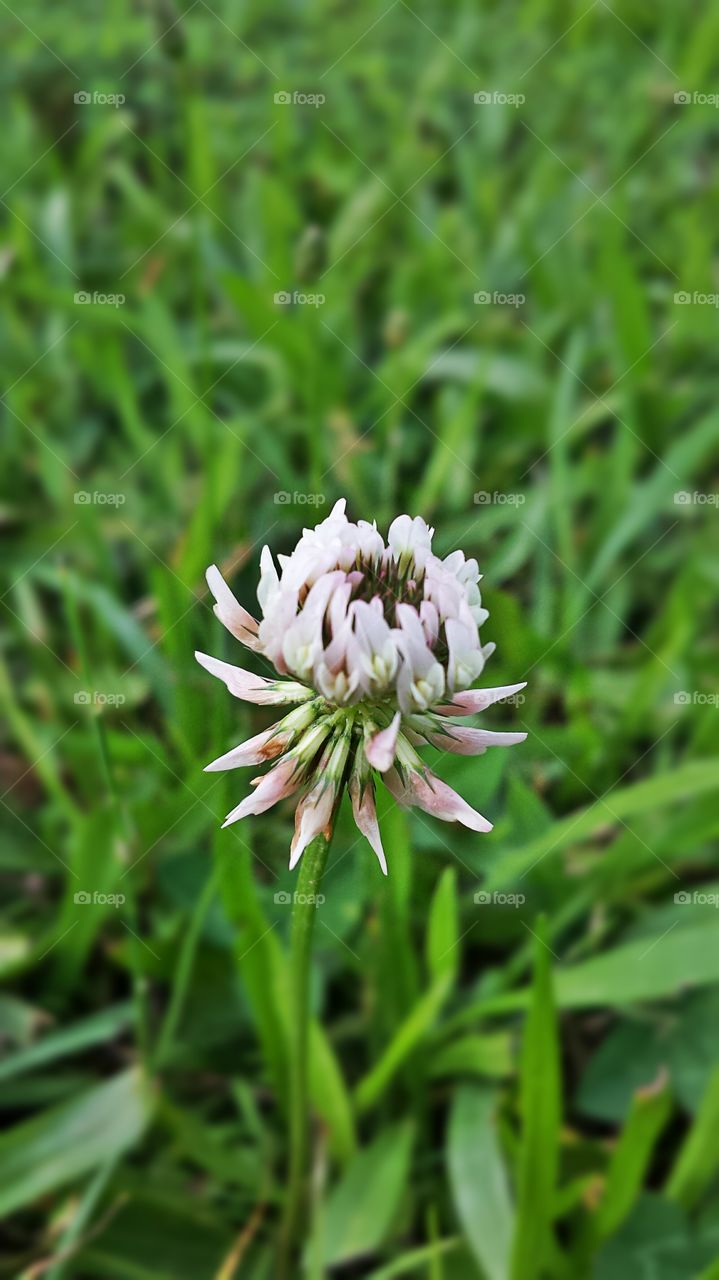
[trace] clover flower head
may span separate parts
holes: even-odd
[[[492,824],[426,767],[415,748],[428,743],[445,751],[469,756],[523,741],[527,734],[494,732],[456,723],[523,689],[525,684],[470,690],[495,646],[480,642],[480,629],[488,615],[481,602],[478,563],[457,550],[442,560],[431,552],[433,532],[421,517],[398,516],[390,526],[386,545],[375,524],[348,521],[342,499],[323,522],[304,531],[291,556],[278,556],[279,571],[267,546],[262,551],[257,595],[262,616],[259,622],[241,606],[214,565],[206,573],[217,617],[239,641],[274,665],[276,677],[262,677],[202,653],[195,654],[201,665],[223,681],[234,696],[255,704],[292,708],[276,724],[205,766],[210,772],[275,761],[268,772],[253,780],[254,791],[226,816],[225,827],[251,814],[260,814],[286,796],[298,800],[289,864],[292,869],[311,840],[322,832],[329,837],[342,790],[348,788],[355,821],[387,873],[375,807],[375,774],[379,774],[400,806],[414,805],[436,817],[486,833]]]

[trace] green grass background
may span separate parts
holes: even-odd
[[[79,0],[72,7],[2,3],[2,428],[1,871],[6,898],[0,942],[2,1275],[160,1280],[272,1280],[286,1153],[287,938],[291,815],[285,808],[220,832],[220,820],[246,791],[245,775],[202,775],[203,764],[266,723],[195,666],[195,647],[241,662],[245,656],[212,616],[202,574],[215,560],[252,610],[262,543],[283,552],[342,495],[353,519],[420,513],[434,525],[440,554],[460,547],[483,568],[492,685],[527,679],[526,702],[487,713],[492,726],[528,729],[525,745],[476,760],[438,759],[438,771],[496,823],[483,837],[380,803],[389,881],[343,811],[318,912],[314,974],[312,1204],[298,1276],[489,1280],[715,1280],[719,1273],[719,923],[717,639],[719,432],[717,341],[717,109],[708,98],[719,89],[719,12],[709,4],[570,2],[272,3]],[[76,893],[124,895],[120,905],[76,902]],[[275,93],[324,95],[322,104],[275,102]],[[277,306],[279,290],[324,299]],[[474,103],[478,91],[525,101]]]

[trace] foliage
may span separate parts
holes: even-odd
[[[487,712],[487,725],[529,730],[524,746],[472,760],[436,756],[440,773],[496,823],[481,837],[379,804],[390,879],[343,814],[318,906],[311,1034],[312,1192],[301,1275],[433,1280],[706,1279],[717,1274],[719,991],[716,538],[719,443],[715,308],[699,299],[715,290],[715,107],[693,98],[716,87],[719,12],[708,5],[506,2],[239,5],[230,0],[59,5],[1,9],[8,125],[3,136],[3,602],[0,861],[8,905],[2,918],[0,1203],[6,1216],[0,1275],[169,1280],[271,1280],[284,1190],[287,1124],[289,813],[283,809],[220,832],[220,820],[247,790],[245,775],[202,774],[202,764],[268,722],[264,712],[236,704],[193,663],[194,648],[240,660],[209,607],[203,569],[217,560],[251,608],[261,544],[283,552],[343,494],[353,518],[423,513],[443,554],[459,546],[481,562],[493,685],[527,679],[526,700]],[[276,93],[325,95],[321,104],[275,102]],[[476,92],[523,95],[525,102],[474,102]]]

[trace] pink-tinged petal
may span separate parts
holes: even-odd
[[[336,786],[321,781],[301,800],[297,808],[295,818],[295,831],[290,850],[289,870],[293,870],[305,849],[317,835],[323,834],[329,840],[332,833],[334,811],[338,793]]]
[[[312,691],[298,682],[290,681],[269,680],[200,652],[196,650],[195,655],[197,661],[208,671],[223,681],[230,692],[238,698],[259,705],[280,705],[303,701],[315,696]]]
[[[278,731],[277,725],[272,727],[232,749],[204,767],[205,772],[229,770],[240,767],[264,763],[282,753],[294,735],[292,730]]]
[[[380,772],[384,772],[392,766],[395,757],[397,740],[401,721],[401,713],[397,712],[389,726],[365,741],[365,753],[369,764]]]
[[[456,717],[468,715],[480,712],[496,702],[509,697],[525,688],[527,681],[517,684],[486,689],[470,690],[455,694],[451,703],[435,708],[439,714]]]
[[[272,768],[268,773],[257,780],[255,790],[230,812],[222,824],[223,828],[252,814],[258,815],[266,811],[280,800],[290,795],[297,790],[302,779],[303,772],[295,758],[285,758]]]
[[[340,795],[340,789],[350,747],[350,732],[342,731],[328,742],[313,773],[314,783],[300,801],[296,811],[295,830],[290,852],[290,871],[294,868],[307,845],[318,835],[323,834],[327,840],[331,837],[336,809]]]
[[[432,648],[436,645],[439,631],[439,616],[435,605],[429,600],[426,599],[421,602],[419,610],[419,615],[427,643]]]
[[[349,784],[349,789],[355,823],[361,833],[367,839],[376,855],[384,875],[388,875],[386,859],[383,848],[377,819],[374,794],[374,785],[370,779],[363,786],[356,774],[352,774]]]
[[[494,732],[456,725],[452,725],[444,732],[428,732],[427,737],[432,745],[445,751],[461,755],[476,755],[484,753],[488,746],[510,746],[523,742],[528,735],[524,732]]]
[[[402,778],[394,768],[384,775],[385,784],[402,807],[416,806],[433,816],[448,822],[459,822],[473,830],[486,833],[492,830],[492,824],[477,811],[472,808],[462,797],[429,770],[425,769],[422,773],[407,769]]]
[[[259,623],[240,605],[230,588],[226,584],[218,568],[214,564],[206,570],[206,581],[215,601],[213,612],[228,630],[247,647],[256,651],[259,647],[258,634]]]

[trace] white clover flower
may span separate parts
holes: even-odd
[[[268,773],[253,780],[254,791],[226,816],[225,826],[251,814],[260,814],[285,797],[297,795],[295,832],[289,856],[292,869],[307,846],[321,832],[329,837],[343,788],[348,787],[355,821],[387,873],[375,808],[375,771],[401,806],[416,806],[445,821],[457,821],[475,831],[490,831],[492,825],[425,766],[415,748],[425,743],[461,755],[481,754],[489,747],[523,742],[527,734],[493,732],[456,724],[457,718],[472,715],[526,687],[522,684],[471,691],[495,645],[480,643],[479,628],[489,615],[480,602],[478,563],[457,550],[441,561],[431,550],[433,532],[420,517],[399,516],[390,527],[387,547],[374,524],[348,522],[342,499],[323,522],[304,532],[291,556],[279,556],[279,573],[267,546],[262,550],[258,596],[262,617],[259,623],[240,605],[214,565],[206,572],[218,619],[245,646],[270,660],[281,679],[267,679],[198,652],[197,660],[241,700],[267,705],[299,704],[275,725],[205,766],[210,772],[275,761]]]

